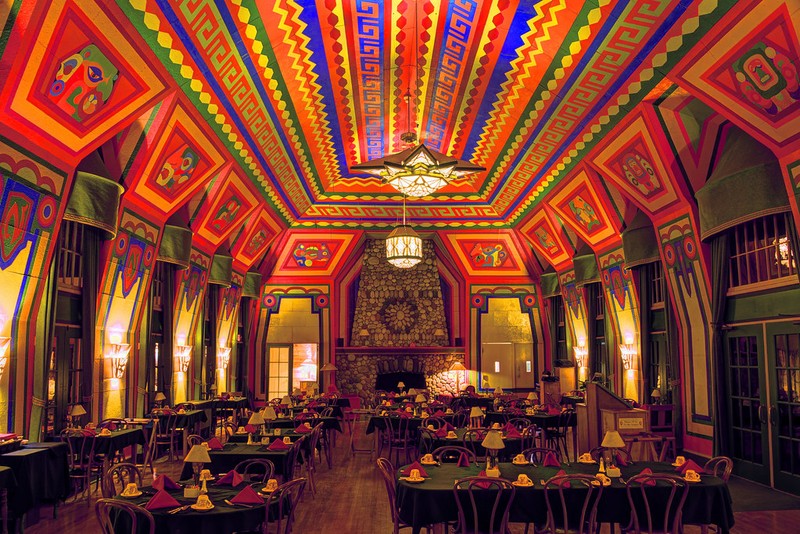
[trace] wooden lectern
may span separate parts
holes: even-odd
[[[621,398],[601,385],[594,383],[589,383],[586,390],[584,403],[576,405],[577,423],[579,450],[585,452],[599,446],[606,431],[617,430],[624,439],[627,435],[640,434],[650,430],[648,412],[641,409],[633,408]]]

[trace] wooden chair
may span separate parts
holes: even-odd
[[[393,534],[398,534],[401,528],[412,528],[412,526],[403,522],[399,516],[399,510],[396,501],[396,486],[397,482],[396,475],[396,470],[393,465],[388,459],[382,457],[377,459],[377,466],[383,478],[388,497],[393,525]],[[426,532],[430,533],[430,528],[426,526]]]
[[[589,452],[593,460],[598,462],[601,457],[607,462],[611,459],[612,463],[616,464],[617,460],[616,458],[610,459],[612,452],[606,447],[599,446],[590,450]],[[630,451],[624,448],[618,448],[613,452],[620,457],[629,465],[634,464]]]
[[[434,443],[437,438],[435,432],[427,428],[422,426],[418,427],[419,437],[419,451],[420,455],[428,454],[432,452]]]
[[[163,415],[157,418],[154,424],[154,430],[156,433],[155,444],[157,449],[160,446],[166,446],[169,451],[169,459],[171,462],[176,454],[176,444],[180,442],[181,433],[176,430],[177,416],[176,412],[167,415]]]
[[[81,430],[67,429],[61,433],[61,440],[67,444],[69,448],[68,462],[69,470],[69,476],[74,491],[77,485],[81,488],[80,496],[87,496],[87,507],[89,503],[89,497],[92,479],[98,486],[102,472],[102,461],[95,453],[96,435],[85,436]]]
[[[136,483],[140,489],[143,485],[143,478],[141,472],[135,464],[129,463],[120,463],[115,465],[104,474],[102,480],[102,497],[110,499],[121,493],[126,487],[127,483]]]
[[[144,447],[143,462],[142,460],[141,469],[143,473],[148,466],[152,475],[153,471],[153,461],[157,451],[156,439],[157,433],[158,419],[154,418],[152,421],[151,426],[148,433],[146,425],[144,429],[147,441]]]
[[[522,431],[522,449],[543,446],[543,434],[540,428],[535,424],[531,424]]]
[[[235,433],[237,429],[237,425],[231,421],[226,421],[222,426],[221,436],[226,443]]]
[[[274,534],[291,534],[295,514],[304,490],[306,482],[306,478],[297,478],[284,483],[271,493],[267,501],[265,509],[265,520],[263,526],[263,534],[269,534],[271,529],[271,525],[275,526]]]
[[[155,521],[153,515],[146,509],[129,502],[118,499],[101,498],[96,501],[95,508],[96,516],[103,534],[115,534],[119,532],[128,532],[141,534],[145,533],[154,534],[155,530]],[[112,510],[116,512],[111,514]]]
[[[443,418],[439,417],[428,417],[424,422],[425,427],[434,426],[433,430],[435,431],[447,425],[447,422]]]
[[[187,436],[186,440],[188,448],[191,449],[193,446],[202,444],[205,441],[203,437],[198,434],[192,434]]]
[[[543,532],[553,533],[557,532],[565,534],[591,534],[597,531],[597,506],[603,490],[603,485],[592,483],[597,481],[592,475],[570,474],[552,477],[544,483],[545,497],[547,509],[547,522],[544,528]],[[567,495],[567,490],[575,487],[578,485],[586,487],[582,503],[577,501],[573,496]]]
[[[398,464],[401,452],[405,455],[406,463],[410,463],[412,450],[414,449],[414,436],[417,434],[410,431],[410,418],[395,414],[390,414],[386,419],[388,426],[390,451],[389,452],[390,458],[393,451],[395,454],[395,460]]]
[[[458,510],[458,522],[455,532],[462,534],[506,534],[508,530],[508,521],[510,508],[517,490],[509,481],[500,478],[478,477],[467,477],[455,481],[453,491]],[[490,494],[484,490],[493,490]]]
[[[303,435],[292,444],[289,456],[287,459],[286,470],[283,477],[284,482],[294,479],[297,469],[301,467],[302,451],[305,445],[305,442],[308,436],[307,435]]]
[[[320,439],[322,431],[322,425],[316,425],[308,437],[308,447],[303,448],[302,452],[304,461],[304,469],[312,497],[316,496],[316,456],[318,447],[320,447]],[[319,450],[321,462],[324,452]]]
[[[275,470],[274,463],[270,460],[262,458],[258,459],[251,458],[240,462],[235,466],[234,471],[242,476],[247,483],[257,483],[265,484],[273,475]]]
[[[724,456],[717,456],[709,459],[704,466],[704,471],[709,474],[721,478],[724,482],[728,483],[733,467],[733,462],[731,458]]]
[[[439,463],[456,463],[459,461],[462,454],[466,454],[470,462],[471,463],[477,465],[477,458],[474,452],[466,447],[455,445],[446,445],[435,449],[432,453],[435,461]]]
[[[546,429],[545,436],[546,446],[562,450],[567,461],[570,461],[569,448],[567,442],[567,438],[570,428],[570,424],[575,416],[575,412],[567,410],[560,413],[555,427]]]
[[[682,514],[689,488],[688,484],[678,475],[657,473],[659,474],[639,474],[627,480],[626,487],[629,504],[632,511],[630,524],[621,529],[623,533],[674,534],[682,534]],[[668,491],[648,492],[647,488],[650,483],[668,487]]]
[[[485,460],[486,457],[484,449],[484,454],[478,454],[479,447],[486,436],[487,430],[482,428],[470,428],[465,433],[463,437],[463,446],[471,451],[478,461],[481,462]]]
[[[452,419],[452,423],[454,427],[459,428],[466,427],[469,422],[469,409],[461,409],[454,412]]]
[[[522,417],[512,417],[508,419],[507,423],[512,425],[522,434],[527,428],[533,424],[529,419]]]
[[[527,461],[532,463],[535,466],[541,466],[548,453],[553,453],[558,461],[561,462],[561,455],[559,450],[545,447],[531,447],[523,450],[521,453],[525,457]]]

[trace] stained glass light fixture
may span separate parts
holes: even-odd
[[[403,215],[402,224],[395,227],[386,239],[386,256],[389,263],[399,268],[410,268],[421,262],[423,255],[422,245],[422,240],[412,227],[406,224],[405,199],[403,205]]]

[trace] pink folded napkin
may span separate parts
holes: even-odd
[[[411,412],[407,412],[403,410],[397,410],[393,413],[395,413],[401,416],[402,417],[411,417]]]
[[[444,438],[446,437],[448,432],[447,430],[444,426],[439,428],[439,429],[435,431],[435,435],[440,438]]]
[[[113,422],[109,422],[101,426],[100,428],[107,428],[110,430],[108,431],[113,431],[117,430],[117,425],[112,421]]]
[[[629,465],[627,461],[623,455],[618,452],[617,452],[615,456],[615,464],[618,466],[625,467]]]
[[[481,488],[486,489],[490,487],[491,487],[492,483],[487,481],[486,482],[482,481],[478,482],[476,482],[475,485]],[[485,477],[487,476],[485,470],[483,470],[477,475],[481,477]]]
[[[516,430],[516,428],[513,424],[509,423],[505,423],[507,424],[502,428],[503,432],[507,432],[506,433],[513,429]]]
[[[441,410],[436,410],[438,411],[434,412],[432,416],[435,417],[443,417],[447,414]]]
[[[471,463],[466,453],[462,452],[459,458],[457,465],[459,467],[470,467]]]
[[[685,474],[687,470],[693,470],[699,474],[705,473],[704,469],[695,462],[690,459],[676,469],[676,471],[683,475]]]
[[[251,424],[248,424],[244,426],[247,433],[255,433],[257,430],[256,426]]]
[[[507,430],[505,435],[506,439],[513,438],[519,439],[523,437],[522,436],[520,432],[514,427],[511,427],[513,428]]]
[[[557,485],[564,487],[565,488],[570,488],[571,486],[570,482],[565,481]],[[566,475],[566,473],[563,469],[556,473],[555,477]]]
[[[401,476],[409,476],[413,469],[418,469],[421,477],[428,477],[427,473],[419,462],[415,461],[407,467],[401,471]]]
[[[313,430],[312,429],[308,423],[304,423],[302,424],[297,426],[294,430],[295,433],[309,433]]]
[[[561,413],[561,409],[556,407],[552,407],[554,408],[549,408],[547,411],[549,415],[558,415]]]
[[[455,427],[451,424],[446,422],[443,426],[448,431],[454,431],[455,429]]]
[[[267,447],[271,451],[277,451],[288,450],[290,447],[286,444],[281,440],[281,439],[277,438]]]
[[[234,497],[229,500],[233,503],[242,504],[260,504],[264,502],[263,498],[254,490],[251,486],[247,485]]]
[[[234,487],[238,485],[243,481],[243,477],[239,473],[234,470],[231,470],[224,476],[217,481],[215,485],[228,485]]]
[[[656,484],[655,480],[650,479],[643,482],[641,483],[644,485],[651,486],[655,486]],[[650,468],[646,468],[641,471],[640,475],[651,475],[653,474],[651,469]]]
[[[560,467],[560,463],[557,458],[555,454],[551,451],[546,454],[543,460],[542,465],[546,467]]]
[[[151,487],[158,490],[165,490],[169,491],[182,489],[179,485],[167,476],[162,474],[157,476],[152,483]]]
[[[148,510],[156,510],[158,509],[180,507],[180,504],[177,500],[164,490],[159,490],[147,503],[144,507]]]
[[[81,433],[84,435],[82,436],[91,437],[96,435],[96,431],[93,429],[86,428],[82,430],[81,429]]]
[[[396,397],[396,393],[394,392],[390,392],[388,395],[388,397],[393,399],[394,398]]]
[[[217,437],[213,437],[207,441],[208,448],[211,450],[223,450],[223,446]]]

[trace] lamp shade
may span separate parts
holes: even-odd
[[[417,394],[415,398],[415,402],[418,403],[422,403],[427,402],[427,401],[426,397],[422,394]]]
[[[271,421],[277,419],[277,415],[275,410],[273,406],[266,406],[263,411],[262,415],[263,419]]]
[[[459,361],[455,361],[451,366],[449,370],[452,371],[463,371],[467,370],[463,363]]]
[[[410,268],[421,262],[423,258],[423,245],[422,240],[416,232],[408,225],[398,225],[385,240],[386,248],[386,253],[387,261],[396,267],[401,268]]]
[[[201,444],[197,445],[193,445],[189,452],[185,457],[184,460],[185,463],[210,463],[211,461],[208,451],[208,448]]]
[[[405,387],[405,383],[403,381],[399,381],[397,385],[397,387],[401,389]]]
[[[84,408],[81,404],[74,404],[70,409],[69,416],[74,417],[84,415],[87,413]]]
[[[367,328],[362,328],[361,330],[360,328],[359,335],[361,337],[367,337],[371,334],[370,333]]]
[[[248,424],[257,426],[260,425],[264,424],[266,422],[264,417],[263,416],[260,412],[254,412],[251,416],[248,421]]]
[[[486,449],[490,449],[497,450],[505,448],[505,444],[498,430],[490,430],[482,442],[482,446]]]
[[[658,399],[659,398],[662,396],[660,390],[656,388],[651,392],[651,397]]]
[[[336,371],[338,370],[336,366],[333,363],[329,362],[325,364],[324,364],[320,370],[323,372],[327,372]]]
[[[499,395],[504,393],[504,391],[502,387],[497,387],[496,389],[495,387],[494,393]]]
[[[538,401],[538,394],[535,392],[533,391],[528,393],[527,399],[531,401]]]
[[[160,392],[157,392],[154,398],[154,400],[159,402],[162,401],[166,400],[166,397],[164,393],[159,391]]]
[[[289,406],[292,404],[291,396],[287,395],[282,398],[281,403],[282,404]]]
[[[470,418],[481,417],[485,416],[484,415],[483,411],[477,406],[473,406],[471,409],[470,414]]]
[[[604,436],[601,446],[605,448],[625,448],[625,443],[618,431],[607,431]]]

